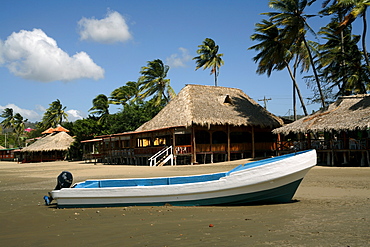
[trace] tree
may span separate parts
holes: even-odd
[[[319,66],[318,68],[322,71],[321,75],[327,83],[331,84],[331,87],[337,86],[339,90],[338,95],[364,94],[370,84],[369,71],[363,63],[363,57],[357,45],[360,39],[360,36],[352,35],[350,27],[345,28],[339,33],[337,32],[339,23],[334,18],[333,21],[323,28],[319,33],[326,41],[326,43],[319,46],[320,53]]]
[[[16,134],[16,138],[18,143],[18,146],[21,146],[21,142],[20,139],[23,134],[24,134],[25,128],[25,122],[29,121],[28,120],[23,118],[20,113],[16,113],[14,116],[14,124],[13,129],[14,127],[14,133]]]
[[[263,19],[261,23],[257,23],[255,29],[256,33],[251,36],[252,41],[260,41],[260,43],[253,46],[248,49],[253,49],[260,52],[252,59],[258,64],[257,73],[262,74],[266,73],[270,77],[272,70],[281,70],[287,68],[294,85],[293,95],[295,94],[295,90],[297,90],[305,115],[308,115],[306,109],[305,104],[301,95],[295,76],[290,67],[289,63],[292,58],[293,53],[287,49],[286,43],[279,41],[280,33],[278,28],[270,21]],[[298,55],[296,61],[298,64]]]
[[[211,75],[214,74],[215,76],[215,86],[217,86],[217,78],[219,74],[219,70],[222,65],[224,65],[224,61],[222,59],[223,54],[218,54],[219,46],[215,44],[214,40],[210,39],[211,38],[206,38],[201,45],[198,46],[197,54],[199,54],[199,56],[193,58],[193,60],[196,60],[196,69],[194,70],[198,70],[199,68],[203,68],[203,70],[210,68],[211,68]]]
[[[322,107],[325,108],[325,99],[321,87],[320,81],[315,66],[314,60],[308,43],[305,36],[307,31],[309,31],[314,34],[312,29],[305,20],[308,18],[313,17],[313,15],[303,15],[305,9],[310,3],[306,0],[270,0],[269,6],[279,12],[275,12],[263,13],[271,18],[270,19],[276,26],[281,27],[281,33],[280,38],[282,42],[286,43],[288,49],[295,43],[303,42],[307,51],[307,52],[314,76],[320,96]]]
[[[343,7],[350,8],[349,14],[346,15],[340,23],[337,31],[341,31],[342,30],[351,24],[354,20],[360,16],[362,17],[363,23],[362,44],[363,51],[366,63],[368,67],[368,70],[370,70],[370,63],[367,52],[366,45],[367,22],[366,14],[367,8],[370,4],[370,0],[337,0],[337,3],[338,7]]]
[[[98,123],[103,123],[109,115],[109,101],[107,96],[103,94],[100,94],[94,98],[92,102],[93,103],[93,107],[88,110],[92,113],[90,114],[97,115],[99,118]]]
[[[139,95],[140,91],[140,83],[138,82],[132,81],[128,81],[125,85],[118,88],[114,90],[111,94],[110,99],[110,103],[118,105],[119,103],[123,106],[129,103],[137,101],[140,97]]]
[[[5,108],[0,116],[1,117],[5,119],[1,122],[1,123],[4,129],[6,128],[10,128],[15,135],[15,138],[17,142],[18,146],[21,146],[21,140],[20,142],[21,137],[24,133],[25,126],[25,122],[27,122],[27,119],[24,120],[20,113],[17,113],[13,115],[13,109],[11,108]]]
[[[147,66],[142,67],[140,73],[142,75],[139,79],[140,89],[140,98],[143,99],[153,96],[154,105],[157,106],[161,104],[162,98],[168,103],[176,95],[174,91],[170,85],[170,79],[166,79],[169,70],[169,66],[164,64],[160,59],[157,59],[152,61],[148,61]]]
[[[5,108],[0,116],[1,118],[5,118],[4,119],[1,123],[4,129],[7,128],[13,128],[14,123],[14,119],[13,110],[12,108]]]
[[[147,101],[143,102],[139,102],[136,104],[129,104],[125,106],[122,110],[113,115],[111,115],[108,121],[104,127],[105,134],[119,133],[136,130],[139,127],[146,122],[152,119],[167,103],[163,98],[160,105],[154,105],[154,100]]]
[[[57,100],[48,105],[50,106],[46,111],[42,119],[41,126],[42,128],[47,129],[51,127],[55,127],[63,122],[63,120],[68,120],[68,115],[65,111],[66,107],[63,107],[59,99],[57,99]]]

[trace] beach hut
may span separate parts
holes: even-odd
[[[21,150],[24,158],[23,162],[41,162],[48,161],[63,160],[66,158],[66,154],[70,146],[74,142],[74,138],[67,133],[63,131],[59,132],[54,132],[45,136],[26,147]]]
[[[19,149],[15,148],[5,148],[1,146],[0,147],[0,160],[12,161],[15,160],[15,156],[14,152]]]
[[[134,159],[136,164],[142,163],[146,164],[152,155],[164,149],[169,148],[175,158],[175,164],[185,164],[210,163],[259,156],[271,155],[276,149],[276,136],[271,133],[271,129],[283,126],[283,121],[278,117],[272,114],[258,104],[241,90],[234,88],[194,85],[186,85],[175,98],[152,119],[141,126],[133,132],[97,137],[102,139],[106,160],[110,160],[114,163],[131,163]],[[119,157],[128,157],[123,161]]]
[[[286,151],[288,147],[293,147],[297,150],[301,150],[310,148],[314,148],[318,151],[319,157],[319,161],[325,162],[329,165],[350,164],[370,165],[369,159],[370,115],[370,94],[363,94],[339,97],[337,101],[331,104],[328,109],[319,111],[309,116],[300,119],[292,123],[274,130],[273,132],[280,135],[285,136],[285,141],[282,139],[278,148],[282,152]],[[289,139],[293,139],[292,134],[296,136],[295,139],[288,142],[286,137],[290,135]]]

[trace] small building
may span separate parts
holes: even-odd
[[[67,152],[71,145],[74,141],[74,138],[72,137],[64,131],[59,132],[55,131],[45,136],[26,147],[21,150],[22,155],[23,159],[22,162],[26,163],[27,162],[40,162],[61,160],[65,160]]]
[[[15,155],[15,151],[20,149],[14,148],[5,148],[1,146],[0,147],[0,160],[7,161],[14,161],[16,157]]]
[[[259,156],[275,155],[277,135],[272,134],[272,129],[283,126],[283,122],[279,117],[275,116],[262,107],[247,95],[239,89],[222,87],[195,85],[186,85],[173,100],[152,119],[139,127],[136,131],[96,137],[96,141],[86,142],[90,147],[94,144],[101,143],[99,151],[103,161],[112,164],[126,164],[147,165],[151,157],[160,151],[173,153],[175,164],[212,163]]]
[[[292,146],[296,150],[301,150],[313,148],[318,151],[318,163],[325,163],[328,165],[362,165],[360,166],[370,165],[369,149],[370,131],[370,94],[361,94],[363,95],[340,96],[337,101],[330,105],[327,110],[322,110],[280,128],[275,129],[273,132],[282,136],[278,144],[279,152],[288,152]]]

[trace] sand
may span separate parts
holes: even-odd
[[[113,166],[88,164],[81,162],[59,162],[24,164],[9,162],[0,162],[0,220],[1,224],[0,239],[0,246],[370,246],[370,167],[359,167],[353,168],[315,167],[308,173],[294,197],[292,203],[269,205],[261,205],[229,207],[133,207],[70,209],[58,209],[53,206],[45,206],[42,197],[55,186],[57,177],[62,170],[72,171],[76,182],[91,178],[118,178],[198,174],[229,170],[241,161],[237,162],[206,165],[167,167]]]

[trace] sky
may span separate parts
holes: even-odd
[[[223,53],[224,66],[220,67],[218,86],[237,88],[242,90],[259,104],[264,105],[263,98],[272,99],[267,102],[267,110],[276,115],[283,116],[292,113],[292,83],[286,70],[272,73],[270,77],[256,74],[257,65],[251,59],[258,53],[247,49],[257,43],[250,40],[256,24],[266,17],[259,14],[272,11],[268,6],[268,1],[224,0],[158,0],[154,1],[144,0],[125,1],[121,0],[65,0],[61,1],[35,0],[0,1],[0,111],[9,107],[31,122],[40,121],[45,111],[53,101],[59,99],[66,108],[69,121],[74,121],[88,116],[94,98],[100,94],[110,95],[113,90],[139,78],[141,67],[146,66],[148,61],[159,59],[171,67],[167,76],[176,94],[187,84],[214,85],[214,76],[210,74],[210,70],[195,70],[195,61],[191,59],[197,55],[196,50],[205,38],[212,38],[219,47],[219,53]],[[306,85],[302,77],[298,77],[298,83],[305,99],[313,96],[313,92]],[[327,20],[318,17],[309,20],[309,24],[318,32],[319,27],[327,24]],[[322,2],[318,2],[307,10],[307,14],[314,14]],[[309,113],[319,109],[320,105],[312,104],[307,106]],[[109,110],[113,113],[120,109],[112,105]],[[361,22],[357,19],[354,24],[361,30]],[[303,114],[302,108],[298,107],[298,114]]]

